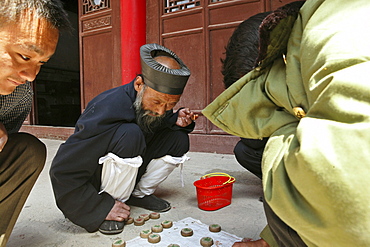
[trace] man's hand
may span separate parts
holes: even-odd
[[[115,201],[115,203],[113,207],[105,219],[106,220],[122,221],[128,218],[130,214],[130,207],[124,203],[117,201]]]
[[[8,135],[4,125],[0,122],[0,152],[2,151],[4,147],[8,140]]]
[[[198,118],[198,115],[193,113],[189,108],[184,108],[178,111],[178,117],[176,122],[176,126],[177,125],[181,127],[185,127],[189,125],[195,120]]]

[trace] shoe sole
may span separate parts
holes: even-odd
[[[164,212],[168,211],[172,208],[169,202],[167,202],[154,196],[155,199],[156,197],[156,200],[160,200],[165,202],[168,206],[166,208],[160,209],[153,209],[155,208],[146,207],[142,204],[140,204],[134,201],[135,202],[129,200],[127,201],[126,202],[127,205],[132,206],[133,206],[146,209],[151,211],[158,212]]]
[[[146,208],[147,209],[151,211],[158,212],[164,212],[168,211],[172,208],[170,205],[169,207],[159,210],[150,209]]]
[[[115,230],[107,231],[100,229],[99,228],[99,232],[103,233],[101,234],[110,235],[118,234],[122,232],[123,232],[123,228],[122,230]]]

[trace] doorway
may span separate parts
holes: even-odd
[[[58,45],[55,53],[51,59],[42,68],[33,84],[34,90],[34,103],[33,112],[31,120],[34,125],[73,127],[81,112],[80,87],[79,42],[78,23],[78,1],[74,0],[62,0],[65,8],[68,13],[70,21],[72,26],[72,30],[62,31],[60,35]]]

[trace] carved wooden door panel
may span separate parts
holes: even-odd
[[[277,8],[293,0],[147,0],[147,43],[154,42],[166,46],[179,55],[192,72],[190,79],[178,106],[187,106],[194,110],[199,112],[220,94],[224,89],[221,71],[222,65],[220,59],[224,57],[224,48],[235,27],[244,20],[255,14]],[[216,127],[205,118],[201,116],[197,121],[196,128],[191,137],[191,150],[207,152],[232,153],[234,145],[240,138],[231,136]]]
[[[190,79],[178,106],[187,106],[194,110],[199,112],[224,90],[222,79],[220,58],[224,58],[224,48],[235,27],[244,20],[257,13],[265,11],[265,2],[261,0],[186,0],[179,1],[174,0],[147,0],[147,41],[159,43],[171,49],[179,55],[192,72]],[[232,153],[233,148],[239,138],[227,134],[212,124],[204,117],[200,117],[197,121],[196,128],[191,136],[191,150],[207,152]]]
[[[79,0],[80,43],[81,93],[81,106],[83,110],[89,101],[98,94],[108,89],[121,85],[120,32],[120,1],[116,0]]]

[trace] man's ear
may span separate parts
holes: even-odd
[[[142,89],[144,84],[143,80],[141,76],[137,76],[135,79],[134,83],[134,87],[137,92],[140,92]]]

